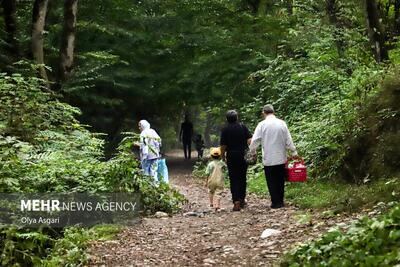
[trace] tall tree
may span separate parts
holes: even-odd
[[[293,0],[287,0],[286,2],[286,6],[288,14],[289,15],[293,15]]]
[[[73,67],[75,40],[76,23],[78,6],[78,0],[65,0],[64,7],[64,22],[62,35],[61,39],[60,56],[59,76],[60,80],[66,80],[71,74]]]
[[[212,145],[211,142],[211,131],[213,119],[212,113],[208,112],[206,118],[206,123],[204,131],[204,137],[205,145],[206,147],[210,147]]]
[[[261,16],[265,15],[267,11],[267,8],[268,0],[260,0],[259,3],[259,5],[257,11],[258,15]]]
[[[18,44],[16,36],[16,31],[17,31],[15,14],[16,12],[16,0],[3,0],[1,3],[3,10],[4,14],[5,30],[7,34],[7,49],[13,56],[17,56],[18,54]]]
[[[41,77],[48,83],[48,78],[47,73],[45,67],[43,46],[44,42],[43,34],[45,25],[45,20],[47,12],[48,0],[35,0],[33,8],[32,25],[32,34],[31,39],[33,59],[35,60],[37,64],[40,64],[39,69],[39,73]]]
[[[366,17],[368,32],[371,44],[372,44],[373,50],[374,55],[377,62],[381,62],[389,59],[388,52],[387,48],[385,44],[385,33],[382,25],[380,20],[379,11],[375,0],[365,0],[365,9]]]
[[[334,27],[334,32],[333,34],[339,57],[339,58],[343,58],[345,47],[344,37],[342,32],[343,30],[343,25],[339,19],[340,5],[340,4],[338,0],[326,0],[326,10],[328,15],[329,21]]]
[[[394,21],[395,31],[398,35],[400,32],[400,0],[395,0],[394,7]]]

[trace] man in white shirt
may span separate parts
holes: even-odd
[[[290,133],[286,124],[283,120],[276,118],[274,113],[274,109],[272,105],[265,105],[263,108],[263,114],[265,119],[258,124],[253,135],[250,147],[250,151],[255,154],[258,147],[261,143],[262,149],[264,169],[272,204],[270,208],[280,208],[284,206],[284,188],[286,172],[285,168],[285,164],[287,160],[287,150],[291,151],[292,156],[297,157],[297,152],[292,140]]]

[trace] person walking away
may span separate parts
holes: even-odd
[[[291,151],[292,156],[297,157],[297,152],[290,133],[286,124],[283,120],[276,118],[274,109],[272,105],[265,105],[262,112],[265,119],[258,124],[253,135],[250,146],[250,152],[255,154],[258,147],[261,143],[262,149],[264,170],[268,188],[272,203],[270,208],[280,208],[284,206],[284,189],[286,172],[285,168],[285,164],[287,160],[287,149]]]
[[[222,152],[222,158],[226,159],[229,177],[233,204],[233,211],[240,211],[240,209],[245,207],[246,189],[247,184],[246,179],[248,166],[245,160],[244,156],[251,139],[251,134],[247,127],[243,124],[238,122],[238,114],[235,110],[231,110],[226,113],[227,124],[221,131],[220,143]]]
[[[180,135],[180,141],[181,141],[183,145],[184,155],[185,159],[190,159],[191,157],[191,145],[193,133],[193,125],[190,121],[187,115],[186,114],[184,122],[181,124]]]
[[[224,185],[224,172],[223,170],[225,166],[224,162],[221,159],[221,151],[219,147],[215,147],[210,149],[211,160],[208,164],[206,169],[206,173],[207,177],[206,184],[209,190],[209,195],[210,207],[214,207],[216,211],[220,209],[220,201],[222,196],[222,192]]]
[[[150,128],[150,123],[144,119],[139,122],[139,130],[141,131],[140,136],[140,143],[139,141],[140,149],[140,157],[142,169],[145,175],[151,176],[156,181],[158,181],[158,176],[157,172],[158,166],[158,160],[160,156],[161,140],[160,136],[156,132],[156,131]]]
[[[198,155],[198,157],[199,159],[203,157],[203,152],[205,147],[204,142],[204,140],[203,140],[201,135],[199,134],[197,134],[194,140],[195,145]]]

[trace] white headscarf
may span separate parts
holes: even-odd
[[[152,159],[159,158],[160,156],[161,139],[160,137],[156,132],[156,131],[150,128],[150,123],[146,120],[142,120],[138,122],[142,129],[140,136],[141,154],[141,158],[142,160],[147,159]]]
[[[142,131],[143,131],[150,128],[150,123],[146,120],[142,120],[140,121],[139,122],[140,127],[141,125]]]

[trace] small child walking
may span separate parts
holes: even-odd
[[[219,147],[215,147],[210,149],[210,153],[212,160],[208,164],[206,169],[206,173],[207,177],[206,184],[209,190],[209,195],[210,207],[214,207],[216,211],[220,209],[220,202],[224,185],[224,174],[223,170],[225,166],[224,162],[221,159],[221,151]]]
[[[194,139],[195,146],[198,154],[198,159],[203,158],[203,152],[205,147],[204,142],[204,140],[203,140],[201,135],[199,134],[197,134]]]

